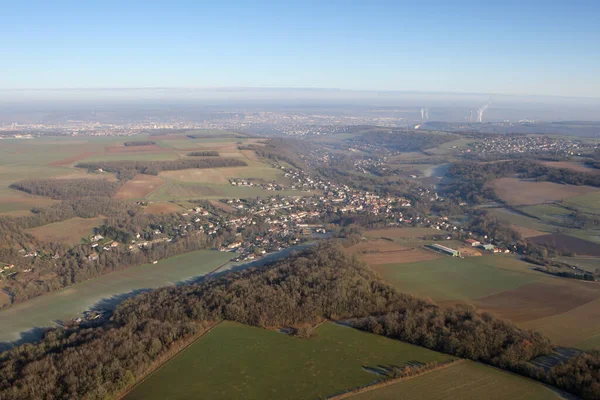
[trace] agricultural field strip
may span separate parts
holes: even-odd
[[[537,400],[562,399],[563,397],[553,390],[535,381],[491,367],[469,361],[455,363],[446,368],[434,371],[416,378],[405,380],[373,390],[366,391],[350,397],[359,400],[394,400],[398,399],[409,400],[420,400],[425,398],[429,400],[451,400],[455,399],[468,400]]]

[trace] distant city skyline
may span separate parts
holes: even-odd
[[[519,95],[600,98],[600,77],[596,71],[600,62],[600,4],[596,1],[577,0],[568,2],[524,1],[508,0],[494,4],[478,1],[430,1],[424,4],[398,1],[350,2],[284,2],[277,4],[264,2],[234,1],[223,4],[177,0],[161,4],[140,1],[88,3],[66,1],[46,2],[37,1],[2,4],[0,18],[0,53],[4,62],[0,64],[0,90],[81,89],[213,89],[321,89],[352,91]]]

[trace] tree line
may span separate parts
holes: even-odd
[[[154,145],[157,143],[153,141],[127,141],[129,142],[124,142],[124,146],[128,147],[135,146],[145,146]]]
[[[600,359],[597,352],[589,352],[547,372],[529,363],[534,357],[552,352],[550,341],[538,333],[521,329],[510,323],[465,306],[443,309],[427,301],[401,293],[382,281],[356,258],[347,256],[335,243],[325,243],[265,267],[233,272],[199,283],[153,290],[126,300],[115,309],[111,319],[99,326],[90,328],[50,329],[39,343],[22,345],[0,354],[0,399],[100,398],[114,396],[143,375],[154,362],[184,339],[201,332],[218,321],[229,320],[264,328],[288,327],[293,328],[318,323],[325,318],[335,320],[351,320],[352,326],[458,356],[482,361],[539,379],[589,399],[599,399]]]
[[[204,156],[214,157],[219,156],[219,152],[215,151],[197,151],[195,152],[191,152],[187,154],[188,156],[195,157],[206,157]]]
[[[102,170],[108,172],[116,173],[118,178],[121,180],[131,179],[139,173],[151,175],[157,175],[162,171],[166,171],[188,169],[202,169],[211,168],[234,167],[247,166],[247,163],[242,160],[231,158],[208,158],[204,159],[185,159],[170,161],[125,161],[103,162],[89,162],[76,164],[75,167],[94,171]]]
[[[513,176],[517,174],[522,178],[530,178],[539,181],[547,181],[561,184],[584,185],[600,187],[600,175],[595,175],[590,173],[574,171],[569,169],[548,167],[530,160],[513,160],[485,163],[466,161],[452,164],[448,172],[448,176],[453,178],[451,183],[444,188],[444,193],[453,197],[467,201],[473,204],[481,204],[487,200],[501,201],[494,190],[487,184],[495,179]]]
[[[8,187],[19,190],[34,195],[49,197],[58,200],[71,200],[84,197],[107,196],[113,196],[122,184],[115,182],[111,182],[107,180],[97,179],[34,179],[32,180],[26,180],[14,183]]]

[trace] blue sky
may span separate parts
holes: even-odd
[[[247,1],[212,2],[194,1],[145,2],[131,1],[3,1],[0,6],[0,89],[34,88],[175,87],[292,87],[492,93],[600,97],[600,1],[511,1],[335,1],[273,2]]]

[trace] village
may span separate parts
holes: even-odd
[[[84,240],[89,247],[88,262],[98,262],[101,252],[120,251],[135,252],[150,248],[158,243],[171,242],[177,238],[194,234],[208,235],[216,245],[215,250],[232,253],[231,262],[250,261],[318,237],[334,235],[337,227],[327,223],[338,217],[348,215],[377,216],[391,227],[426,227],[440,231],[440,240],[473,235],[457,223],[449,221],[447,217],[436,215],[422,215],[411,209],[413,203],[408,198],[378,195],[313,177],[305,172],[278,164],[274,164],[290,182],[289,189],[279,184],[265,182],[259,183],[274,190],[293,189],[313,194],[309,196],[288,196],[274,195],[266,198],[220,199],[224,207],[208,209],[200,205],[178,213],[178,225],[148,227],[140,232],[131,232],[134,237],[130,243],[120,243],[112,238],[97,233]],[[413,196],[433,202],[443,202],[444,198],[432,188],[417,187],[410,190]],[[508,247],[496,247],[491,240],[481,248],[491,252],[509,252]],[[35,249],[20,249],[23,257],[40,257]],[[1,266],[0,274],[7,274],[19,268]],[[246,186],[253,182],[241,180],[232,180],[231,184]],[[62,256],[57,253],[51,257],[56,259]]]
[[[302,171],[275,164],[291,182],[291,188],[314,192],[313,196],[286,196],[274,195],[267,198],[229,199],[219,200],[225,207],[208,210],[199,206],[180,213],[181,223],[176,226],[152,228],[150,239],[144,240],[141,232],[137,232],[131,244],[127,244],[129,251],[137,251],[161,242],[171,242],[174,238],[195,233],[207,235],[214,239],[223,238],[215,249],[233,254],[231,260],[235,262],[255,260],[267,254],[279,251],[323,235],[332,235],[335,227],[327,224],[332,216],[355,215],[368,215],[377,216],[386,221],[388,227],[426,227],[440,231],[440,238],[445,239],[473,235],[458,224],[450,221],[444,216],[420,215],[412,210],[407,214],[413,203],[405,197],[380,196],[313,177]],[[90,261],[97,261],[98,251],[108,251],[120,245],[116,242],[97,235],[92,238],[94,251],[88,257]],[[413,195],[433,202],[445,200],[434,189],[412,188]],[[470,239],[485,251],[496,253],[511,251],[505,246],[499,246],[485,236],[490,243],[483,243]],[[233,237],[224,234],[231,231],[235,232]],[[232,210],[227,213],[223,209]]]
[[[582,150],[586,149],[589,150],[598,147],[593,145],[585,143],[580,140],[562,139],[555,139],[547,136],[533,135],[529,136],[519,135],[497,135],[499,136],[485,137],[480,141],[473,142],[472,147],[468,149],[463,150],[463,154],[469,154],[469,153],[481,155],[489,154],[506,155],[529,153],[543,153],[560,156],[568,156],[581,155]]]

